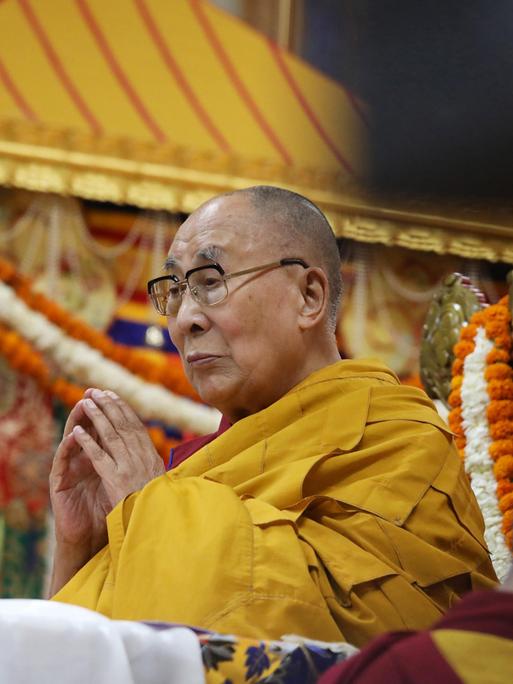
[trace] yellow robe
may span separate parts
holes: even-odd
[[[466,590],[494,585],[495,577],[483,540],[483,521],[447,428],[422,391],[401,385],[387,368],[373,363],[342,361],[314,373],[270,407],[241,420],[172,471],[156,479],[117,505],[107,518],[109,543],[56,594],[55,599],[91,608],[116,619],[173,621],[255,638],[276,638],[288,632],[323,640],[346,640],[360,646],[384,630],[427,627]]]

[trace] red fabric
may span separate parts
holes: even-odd
[[[482,591],[469,594],[436,623],[435,628],[440,629],[453,629],[479,632],[513,640],[513,593],[505,591]]]
[[[231,423],[223,416],[222,416],[218,431],[199,437],[193,439],[183,443],[173,449],[170,456],[169,469],[174,468],[189,457],[194,453],[231,427]]]
[[[432,684],[436,682],[447,684],[462,684],[460,680],[436,648],[430,637],[429,632],[397,632],[384,635],[374,640],[359,654],[332,668],[319,680],[319,684]]]
[[[333,667],[320,679],[318,684],[410,684],[425,684],[436,682],[447,684],[461,684],[461,680],[456,674],[437,649],[430,636],[430,631],[416,632],[401,632],[386,634],[374,640],[357,655],[345,662]],[[441,629],[449,629],[478,632],[506,638],[513,639],[513,594],[499,591],[485,591],[468,595],[433,626],[432,630]]]

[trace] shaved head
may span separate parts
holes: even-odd
[[[253,207],[271,231],[270,240],[283,249],[283,253],[304,258],[310,265],[320,267],[326,274],[329,285],[329,322],[331,327],[335,329],[342,292],[342,283],[340,271],[340,256],[335,236],[325,216],[317,206],[305,197],[297,193],[274,186],[254,186],[225,195],[241,194],[246,196]]]

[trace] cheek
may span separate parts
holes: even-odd
[[[262,360],[262,356],[266,356],[272,346],[273,330],[276,325],[276,314],[270,317],[263,308],[262,310],[248,302],[248,306],[238,311],[238,316],[231,319],[223,330],[223,335],[235,361],[250,367],[257,366]]]
[[[221,323],[217,328],[214,333],[220,340],[222,345],[229,351],[231,356],[235,358],[243,351],[248,341],[248,328],[245,322],[244,318],[239,318],[231,317],[228,321]]]
[[[255,342],[255,338],[260,327],[258,315],[256,316],[251,302],[246,300],[245,305],[234,307],[230,310],[225,312],[218,311],[209,336],[216,337],[219,343],[226,348],[233,360],[237,365],[250,355]]]
[[[167,327],[171,340],[173,344],[178,350],[181,354],[183,350],[183,335],[180,334],[175,322],[171,320],[167,323]]]

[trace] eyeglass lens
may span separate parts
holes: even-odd
[[[190,274],[188,278],[189,288],[194,299],[200,303],[207,305],[213,305],[223,300],[227,294],[225,282],[220,273],[215,268],[204,268]],[[186,286],[184,282],[180,283],[165,279],[155,283],[152,289],[152,298],[159,312],[169,316],[175,316],[178,312]]]

